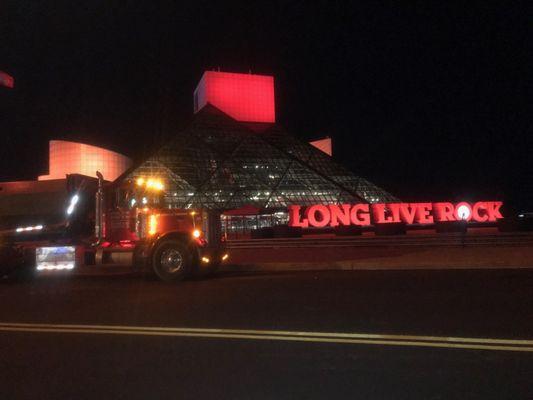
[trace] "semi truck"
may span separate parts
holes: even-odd
[[[166,282],[180,281],[188,277],[205,277],[214,273],[229,257],[221,231],[219,212],[205,209],[176,209],[165,203],[165,186],[157,177],[140,177],[135,180],[106,181],[98,171],[96,178],[75,174],[67,175],[64,180],[0,183],[0,276],[19,275],[30,276],[60,273],[104,274],[108,272],[135,271],[152,274]]]

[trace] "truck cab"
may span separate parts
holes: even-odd
[[[33,225],[15,227],[13,223],[1,232],[3,243],[0,255],[2,263],[18,269],[29,269],[38,273],[53,273],[59,270],[67,270],[103,273],[116,270],[151,271],[163,281],[178,281],[191,276],[207,276],[216,271],[220,264],[227,261],[229,256],[225,248],[220,226],[220,214],[214,210],[171,209],[164,202],[164,185],[159,179],[149,177],[115,183],[105,182],[102,175],[98,173],[98,179],[76,176],[68,176],[65,183],[65,192],[59,198],[63,205],[63,216],[55,215],[53,224],[45,224],[42,217],[19,215],[19,220],[32,221]],[[39,203],[39,193],[35,193],[35,202]]]

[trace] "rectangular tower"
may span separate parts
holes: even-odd
[[[275,123],[274,77],[270,76],[210,71],[205,71],[194,93],[194,112],[196,113],[208,103],[214,106],[238,121],[249,122],[256,122]]]

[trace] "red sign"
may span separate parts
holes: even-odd
[[[8,88],[14,88],[14,78],[8,74],[2,71],[0,71],[0,86],[4,86]]]
[[[455,204],[447,202],[427,203],[387,203],[369,204],[315,205],[307,207],[303,210],[301,206],[295,205],[289,207],[289,226],[306,228],[311,227],[330,227],[355,225],[360,226],[368,226],[372,224],[394,223],[417,224],[432,224],[436,222],[456,221],[495,222],[503,217],[500,211],[503,202],[495,201],[471,203],[463,202]]]

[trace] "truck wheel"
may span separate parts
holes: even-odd
[[[0,278],[7,279],[4,281],[27,281],[33,279],[35,276],[35,267],[29,260],[25,259],[23,254],[12,247],[6,246],[0,246]]]
[[[184,244],[178,241],[170,240],[159,244],[153,254],[153,263],[152,263],[154,271],[160,279],[167,282],[178,281],[182,280],[189,274],[191,263],[191,256],[190,252]]]

